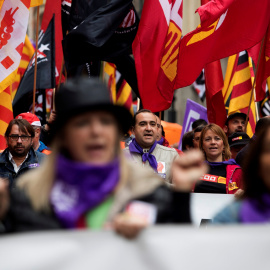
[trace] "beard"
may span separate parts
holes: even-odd
[[[29,151],[31,147],[31,144],[26,146],[21,144],[18,144],[12,147],[9,146],[9,150],[13,157],[22,157],[26,156]]]

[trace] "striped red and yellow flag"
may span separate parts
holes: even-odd
[[[11,91],[11,87],[7,87],[4,91],[0,93],[0,150],[2,150],[6,148],[6,141],[4,135],[7,127],[9,123],[13,118],[12,104]]]
[[[35,51],[34,47],[31,42],[27,35],[26,34],[24,46],[23,48],[21,60],[19,65],[15,79],[11,87],[12,92],[11,93],[12,97],[12,101],[14,99],[15,95],[21,80],[28,65]]]
[[[43,4],[43,0],[31,0],[30,7],[34,7],[39,6]]]
[[[104,74],[105,80],[108,84],[108,88],[110,89],[111,96],[113,103],[126,107],[131,113],[133,116],[133,105],[132,94],[132,90],[128,83],[124,80],[122,75],[116,70],[116,66],[114,64],[106,62],[105,65],[104,70]]]
[[[254,77],[252,62],[246,51],[244,51],[229,57],[226,74],[224,82],[224,87],[222,91],[224,99],[225,107],[227,111],[228,115],[238,112],[248,113],[248,110]],[[247,128],[247,133],[250,137],[254,135],[256,123],[256,115],[254,97],[253,95],[252,99],[251,106],[249,114],[249,122]]]
[[[0,0],[0,10],[3,4],[4,0]]]

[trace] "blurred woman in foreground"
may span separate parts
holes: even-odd
[[[138,167],[125,159],[120,148],[120,137],[129,130],[132,121],[132,117],[126,108],[111,104],[108,89],[98,81],[93,79],[79,78],[73,80],[71,79],[61,87],[56,96],[56,104],[57,118],[53,128],[54,138],[52,146],[52,153],[41,167],[26,174],[18,181],[18,189],[10,194],[10,206],[4,220],[7,231],[19,231],[66,228],[70,229],[81,228],[101,229],[108,225],[127,237],[133,237],[143,228],[152,223],[185,222],[190,222],[189,203],[189,194],[184,192],[173,192],[166,187],[157,175],[148,170]],[[176,189],[183,191],[188,190],[191,178],[197,179],[205,170],[202,157],[194,152],[190,160],[176,160],[172,167]],[[192,175],[188,172],[195,166]],[[183,163],[186,170],[180,170]],[[123,214],[118,214],[125,210]]]
[[[250,149],[246,158],[244,161],[243,176],[243,181],[245,192],[242,199],[234,202],[219,213],[214,219],[214,223],[249,223],[270,222],[270,124],[267,124],[262,132],[258,136],[254,142],[252,142]]]
[[[195,185],[194,192],[203,193],[210,193],[233,194],[237,192],[241,186],[241,180],[242,172],[240,167],[236,163],[233,159],[230,159],[231,155],[229,146],[227,138],[224,132],[218,125],[214,124],[209,124],[203,128],[200,137],[199,146],[201,150],[204,154],[206,161],[210,168],[209,173],[202,176],[200,181]]]

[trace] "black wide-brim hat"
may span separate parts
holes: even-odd
[[[85,112],[94,111],[106,111],[112,113],[115,117],[119,124],[122,133],[124,134],[128,132],[132,124],[132,116],[128,109],[122,106],[118,105],[112,103],[108,88],[100,81],[96,78],[80,77],[69,79],[68,78],[67,82],[61,85],[55,96],[55,106],[57,115],[53,130],[54,134],[61,128],[66,124],[69,119]]]

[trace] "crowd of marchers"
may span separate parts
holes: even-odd
[[[128,238],[133,238],[144,228],[153,224],[192,223],[190,211],[190,193],[234,194],[235,200],[212,219],[212,223],[246,223],[269,222],[270,218],[270,118],[262,118],[257,122],[254,136],[250,138],[246,133],[246,113],[235,113],[229,116],[223,128],[200,119],[195,121],[192,126],[193,130],[184,134],[182,141],[182,152],[170,146],[160,120],[153,112],[145,109],[138,110],[133,117],[126,108],[112,103],[108,89],[99,80],[84,78],[71,79],[60,87],[55,96],[55,108],[46,125],[42,126],[37,116],[30,113],[22,113],[9,123],[5,135],[7,146],[0,155],[0,216],[2,233],[43,230],[84,228],[113,230]],[[125,148],[121,147],[120,141],[125,141]]]

